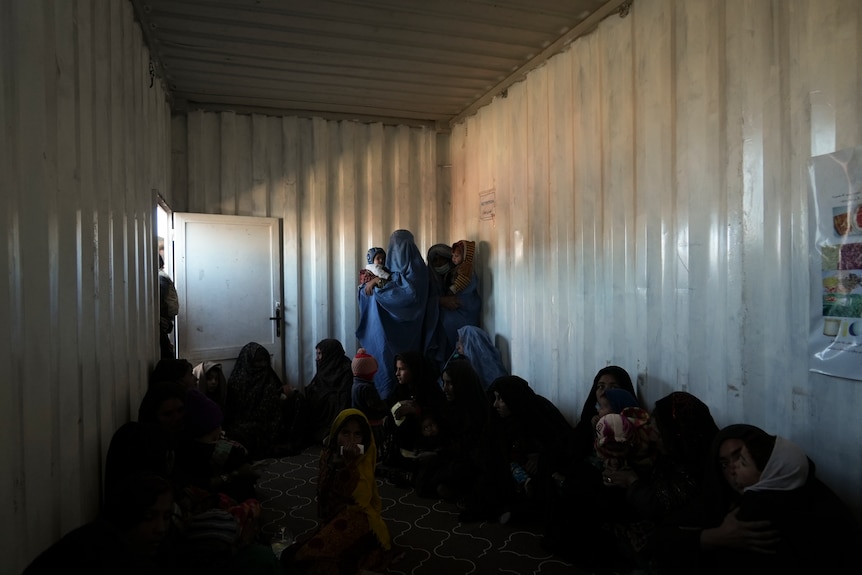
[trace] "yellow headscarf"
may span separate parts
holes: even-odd
[[[358,471],[359,479],[352,495],[354,502],[352,506],[357,508],[366,515],[371,529],[375,534],[382,547],[388,551],[391,547],[391,540],[387,526],[381,515],[382,505],[375,478],[376,456],[376,447],[373,435],[366,416],[360,410],[351,408],[342,411],[337,415],[332,424],[327,444],[327,451],[336,449],[338,432],[348,418],[354,416],[360,419],[364,428],[364,433],[368,438],[368,443],[365,447],[365,453],[357,457],[350,465],[355,466]]]

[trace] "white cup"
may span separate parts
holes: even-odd
[[[824,319],[823,334],[830,337],[834,337],[838,335],[841,323],[841,320],[837,318],[828,317]]]

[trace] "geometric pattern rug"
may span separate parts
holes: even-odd
[[[500,574],[523,575],[578,575],[584,573],[568,562],[542,549],[539,525],[489,522],[461,523],[458,519],[459,509],[455,503],[418,497],[412,488],[399,487],[382,478],[377,478],[378,486],[383,506],[383,516],[387,523],[394,545],[403,556],[387,573],[394,575],[495,575]],[[316,488],[319,448],[312,447],[295,456],[261,460],[257,468],[261,475],[256,485],[262,508],[263,532],[276,540],[281,529],[287,536],[297,537],[317,528]]]

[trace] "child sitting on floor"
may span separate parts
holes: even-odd
[[[359,348],[351,364],[354,377],[351,393],[351,404],[353,408],[362,412],[367,418],[379,452],[378,459],[382,460],[385,455],[382,451],[386,444],[384,434],[384,420],[389,414],[389,407],[380,397],[373,380],[378,368],[378,364],[375,358],[366,352],[365,348]]]

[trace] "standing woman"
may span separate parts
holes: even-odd
[[[382,506],[374,474],[376,462],[376,447],[368,421],[361,411],[350,408],[339,413],[332,425],[328,439],[319,460],[318,493],[318,513],[323,525],[308,536],[303,537],[283,552],[281,559],[286,572],[304,574],[354,574],[366,571],[384,571],[390,560],[391,542],[388,528],[381,514]]]
[[[345,351],[339,339],[322,339],[316,346],[316,374],[305,390],[305,396],[309,412],[309,422],[308,439],[314,444],[319,446],[328,435],[332,421],[343,410],[351,406],[351,391],[353,383],[353,375],[350,359],[345,355]]]
[[[382,284],[379,278],[373,278],[358,288],[358,299],[360,319],[355,335],[364,349],[378,361],[380,368],[374,379],[379,394],[385,401],[389,398],[395,386],[395,354],[406,349],[424,349],[423,329],[429,290],[428,270],[411,232],[401,229],[392,233],[387,251],[386,266],[391,272],[389,280]]]
[[[481,303],[478,276],[474,270],[475,242],[463,240],[451,246],[443,244],[436,244],[429,249],[427,260],[430,282],[428,313],[426,321],[426,354],[434,360],[441,370],[447,360],[456,350],[460,328],[467,326],[479,326]]]

